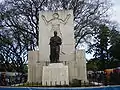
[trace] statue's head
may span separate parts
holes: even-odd
[[[54,16],[52,17],[56,19],[59,18],[59,14],[57,13],[55,13],[51,16]]]
[[[57,31],[54,31],[54,36],[57,36]]]

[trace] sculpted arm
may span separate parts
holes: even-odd
[[[61,45],[62,44],[62,40],[59,36],[58,44]]]
[[[51,20],[49,21],[47,21],[45,16],[43,15],[41,15],[41,17],[47,26],[49,24]]]
[[[64,20],[60,19],[60,22],[64,24],[65,25],[69,19],[71,15],[72,14],[68,14]]]
[[[54,44],[52,42],[52,38],[51,36],[49,45],[50,45]]]

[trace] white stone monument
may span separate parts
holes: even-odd
[[[39,43],[40,51],[39,55],[42,56],[39,60],[42,61],[50,61],[49,57],[50,47],[49,48],[50,37],[53,36],[53,32],[56,31],[58,32],[58,36],[60,36],[62,40],[61,51],[60,56],[61,54],[60,59],[60,61],[64,61],[68,60],[67,58],[73,54],[75,50],[74,47],[75,43],[74,38],[74,34],[73,19],[73,15],[72,11],[60,11],[56,12],[40,12],[39,17]]]
[[[28,56],[28,82],[38,82],[43,84],[41,85],[54,85],[58,84],[62,85],[65,84],[69,85],[68,81],[69,82],[72,82],[73,79],[79,79],[77,80],[87,81],[86,69],[85,52],[84,50],[76,50],[75,47],[74,32],[73,15],[73,11],[71,10],[67,10],[69,11],[60,11],[54,12],[48,11],[44,12],[40,12],[39,17],[39,50],[33,51],[29,51]],[[61,37],[62,41],[62,43],[60,51],[60,56],[59,61],[62,63],[50,63],[49,54],[50,56],[50,48],[49,41],[50,43],[50,38],[51,36],[52,38],[54,30],[58,32],[58,36]],[[54,75],[54,77],[56,78],[52,79]]]

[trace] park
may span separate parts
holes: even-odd
[[[0,2],[0,12],[1,10],[0,17],[0,88],[5,90],[16,89],[41,89],[39,90],[48,89],[70,89],[89,90],[93,89],[97,90],[109,90],[107,89],[114,90],[120,90],[120,54],[119,56],[120,50],[120,34],[119,23],[114,21],[110,19],[110,15],[109,11],[112,6],[112,2],[108,0],[93,0],[95,1],[89,0],[4,0]],[[88,59],[88,54],[92,56],[92,58]]]

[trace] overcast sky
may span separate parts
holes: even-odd
[[[112,15],[110,19],[113,20],[117,21],[117,23],[118,21],[120,25],[120,16],[119,18],[120,14],[120,0],[111,0],[113,4],[112,8],[111,9],[112,13],[111,11],[111,15]],[[0,0],[0,2],[2,1],[4,0]]]
[[[112,11],[112,18],[111,19],[116,21],[119,22],[120,25],[120,0],[112,0],[113,4]]]

